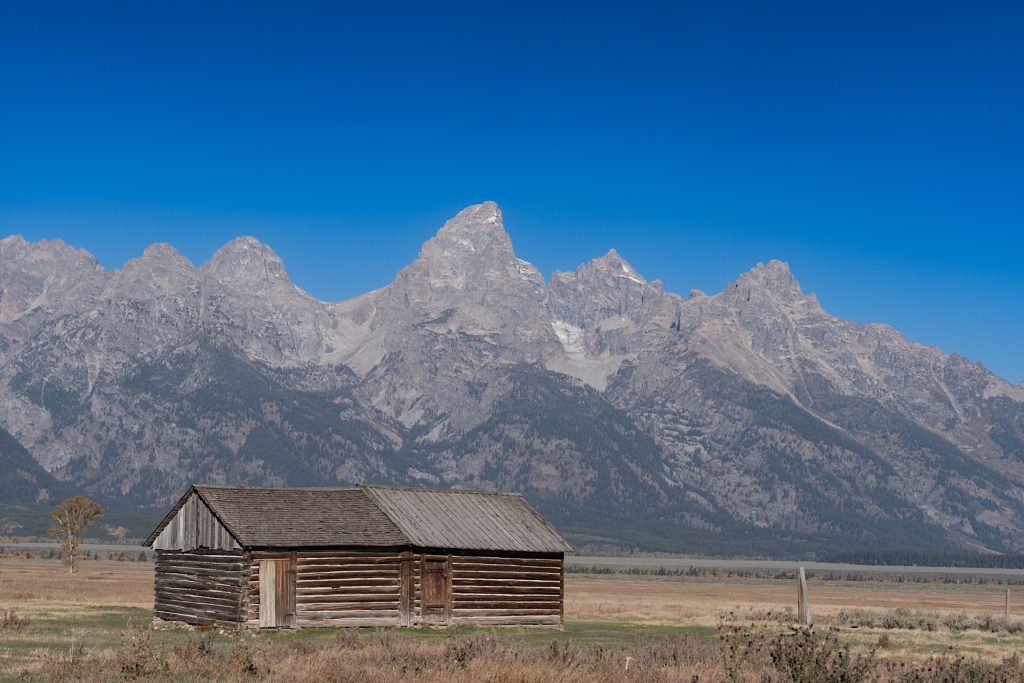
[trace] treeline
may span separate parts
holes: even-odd
[[[1024,569],[1024,554],[998,555],[989,555],[974,553],[953,553],[917,551],[881,550],[838,551],[824,556],[823,561],[833,563],[871,565],[948,567],[965,568]]]
[[[88,560],[126,562],[149,562],[152,557],[152,551],[132,551],[80,550],[75,554],[79,559]],[[50,560],[57,559],[64,559],[64,555],[60,549],[52,548],[34,548],[30,549],[0,546],[0,559]]]
[[[566,564],[566,574],[573,574],[603,576],[624,576],[662,578],[682,577],[686,578],[741,579],[776,580],[791,581],[796,580],[797,572],[793,570],[760,569],[756,570],[700,567],[677,568],[655,567],[618,567]],[[959,575],[954,574],[932,575],[908,573],[904,574],[871,570],[866,572],[813,570],[806,573],[807,578],[828,581],[937,584],[970,585],[1024,585],[1024,576],[1011,576]]]

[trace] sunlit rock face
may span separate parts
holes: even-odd
[[[794,548],[815,548],[841,538],[847,547],[890,547],[1024,549],[1024,386],[1009,384],[975,363],[914,343],[884,325],[859,325],[830,316],[812,293],[805,293],[784,262],[760,263],[717,294],[676,295],[638,272],[615,250],[546,281],[533,265],[517,257],[498,205],[488,202],[466,208],[442,226],[389,286],[343,302],[319,302],[291,282],[283,262],[270,247],[250,237],[237,237],[197,268],[168,244],[154,244],[120,270],[106,270],[89,254],[57,240],[30,243],[15,235],[0,241],[0,425],[0,463],[21,474],[0,481],[24,499],[66,486],[124,504],[165,505],[193,481],[301,485],[340,485],[363,481],[520,490],[561,523],[600,539],[608,529],[653,529],[682,549],[691,534],[782,538]]]

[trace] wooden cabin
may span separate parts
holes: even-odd
[[[518,494],[373,486],[337,489],[260,488],[193,485],[145,541],[155,552],[155,615],[156,619],[232,627],[285,628],[336,626],[420,626],[460,624],[561,626],[564,615],[564,553],[572,551],[555,529]]]

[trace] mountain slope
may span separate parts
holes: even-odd
[[[462,210],[425,243],[418,257],[384,288],[341,303],[318,302],[292,283],[279,257],[252,237],[233,240],[197,269],[169,245],[153,245],[121,270],[105,270],[88,254],[57,241],[0,240],[0,425],[31,454],[37,467],[18,466],[41,483],[19,488],[25,496],[62,482],[117,505],[164,506],[192,481],[338,486],[363,481],[519,490],[585,542],[730,552],[812,552],[843,542],[845,548],[1024,550],[1024,389],[999,379],[977,364],[910,342],[888,326],[856,324],[829,316],[813,294],[804,293],[784,262],[761,263],[717,294],[676,295],[642,276],[614,250],[546,283],[536,268],[516,256],[498,205],[487,202]]]

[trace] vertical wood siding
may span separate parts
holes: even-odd
[[[207,505],[197,494],[193,493],[185,502],[152,544],[153,550],[172,550],[189,551],[199,548],[206,548],[220,550],[235,550],[241,548],[230,533],[219,521]]]
[[[156,554],[154,616],[158,618],[196,624],[213,624],[237,627],[243,619],[247,580],[244,556],[241,551],[198,550],[189,552],[158,550]]]

